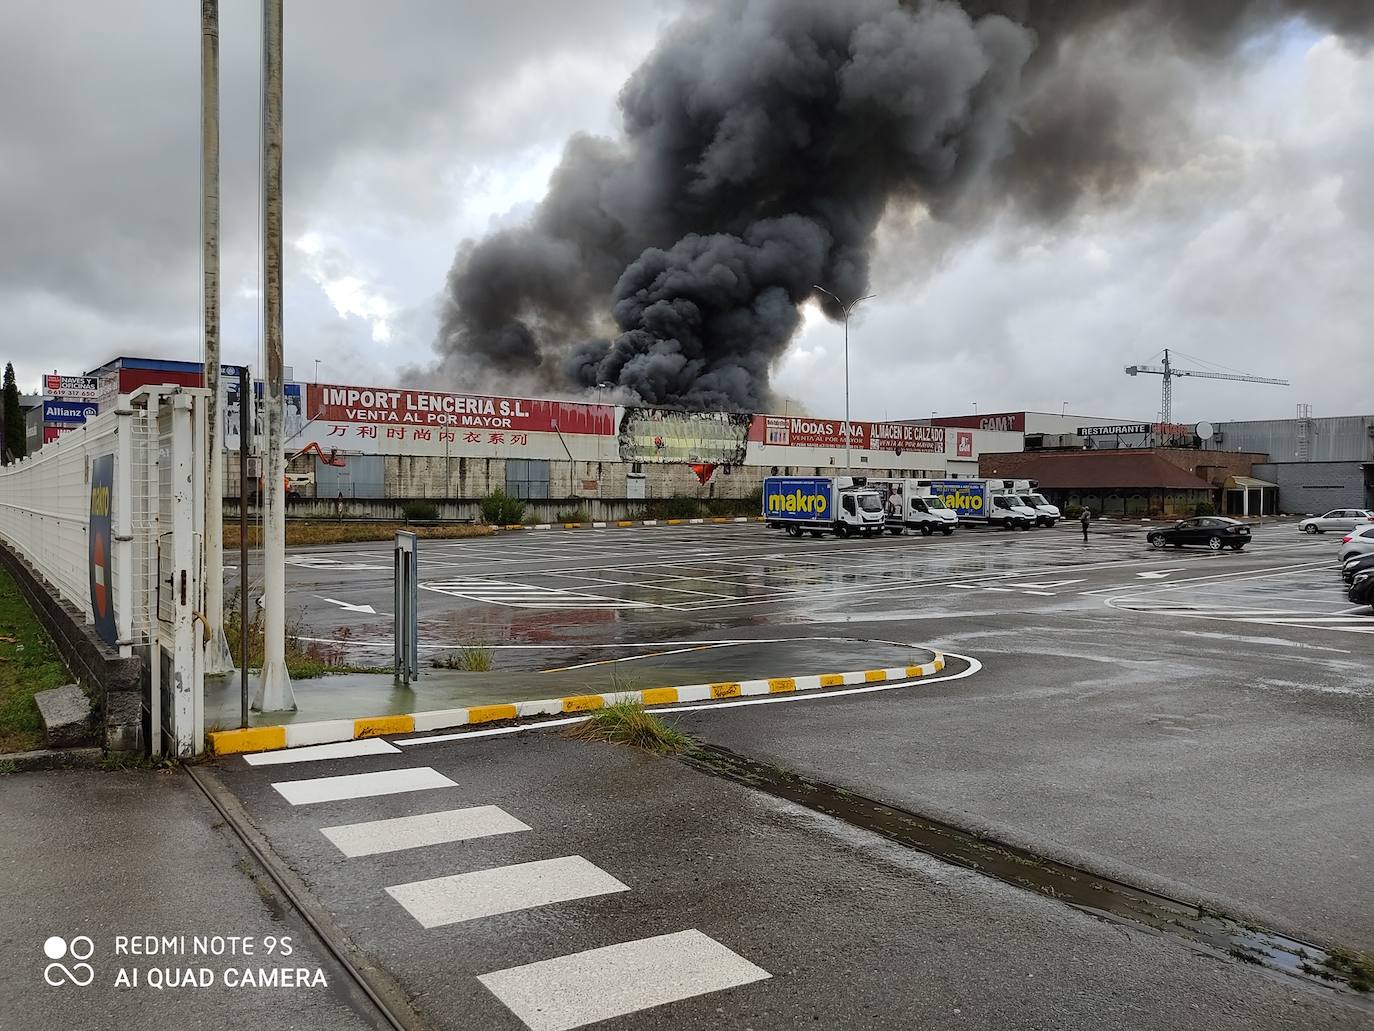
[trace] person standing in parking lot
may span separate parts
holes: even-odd
[[[1081,509],[1080,518],[1084,542],[1088,542],[1088,532],[1089,524],[1092,518],[1091,511],[1086,505]]]

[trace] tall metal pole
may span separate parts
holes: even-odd
[[[206,488],[204,577],[205,605],[210,634],[205,655],[205,672],[212,675],[230,672],[234,667],[224,632],[223,573],[223,530],[222,521],[224,460],[220,422],[220,300],[219,189],[220,169],[218,0],[202,0],[201,37],[201,75],[202,271],[204,383],[209,392],[206,409],[209,459]]]
[[[240,366],[238,375],[239,393],[239,592],[239,619],[241,728],[247,728],[249,704],[247,681],[249,670],[251,611],[252,602],[249,589],[248,544],[248,493],[249,461],[248,450],[251,437],[251,419],[254,407],[248,366]]]
[[[851,313],[858,304],[865,300],[872,298],[874,294],[865,295],[854,300],[846,305],[836,294],[821,286],[813,284],[813,288],[827,295],[839,305],[843,316],[844,324],[845,411],[844,416],[845,448],[845,463],[846,473],[852,475],[851,452],[850,454],[852,432],[850,422],[849,349],[849,321]]]
[[[285,658],[285,521],[283,480],[285,473],[283,424],[284,378],[282,294],[282,124],[283,0],[263,0],[263,132],[262,173],[263,211],[263,314],[266,356],[265,410],[267,443],[263,474],[266,507],[263,538],[264,660],[254,707],[260,711],[294,710],[296,706]]]

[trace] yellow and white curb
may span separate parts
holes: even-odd
[[[434,731],[495,722],[593,711],[618,702],[631,701],[650,706],[783,693],[915,679],[940,673],[945,667],[945,655],[937,650],[931,662],[919,665],[795,677],[784,677],[659,688],[447,709],[400,715],[309,722],[210,732],[207,736],[209,748],[216,756],[331,743],[387,735]]]
[[[715,524],[736,524],[762,522],[763,516],[749,516],[745,517],[714,517],[641,520],[617,520],[581,522],[526,524],[509,524],[495,528],[508,531],[527,530],[562,530],[618,528]]]

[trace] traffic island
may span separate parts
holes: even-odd
[[[207,732],[207,747],[217,756],[332,743],[370,737],[447,730],[479,725],[528,721],[593,712],[625,702],[654,707],[816,691],[845,687],[910,682],[940,673],[945,667],[944,654],[937,650],[923,649],[925,661],[896,666],[822,674],[786,675],[746,680],[713,682],[549,697],[386,715],[366,715],[351,718],[295,722]]]

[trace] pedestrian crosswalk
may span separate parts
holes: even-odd
[[[421,589],[478,602],[509,607],[533,609],[620,609],[657,607],[650,603],[572,590],[478,577],[466,577],[423,582],[419,585]]]
[[[475,979],[531,1031],[563,1031],[771,978],[769,973],[696,928],[685,928],[483,973]],[[462,923],[480,927],[484,918],[634,891],[634,887],[580,855],[559,855],[534,861],[485,867],[386,886],[383,891],[426,931]],[[496,804],[490,803],[318,828],[346,860],[385,862],[388,854],[455,844],[478,851],[486,840],[538,831]],[[445,792],[459,787],[455,781],[430,767],[400,767],[370,772],[271,781],[275,793],[293,806],[432,791]],[[373,738],[242,757],[251,766],[284,766],[393,755],[402,763],[405,755],[388,742]]]

